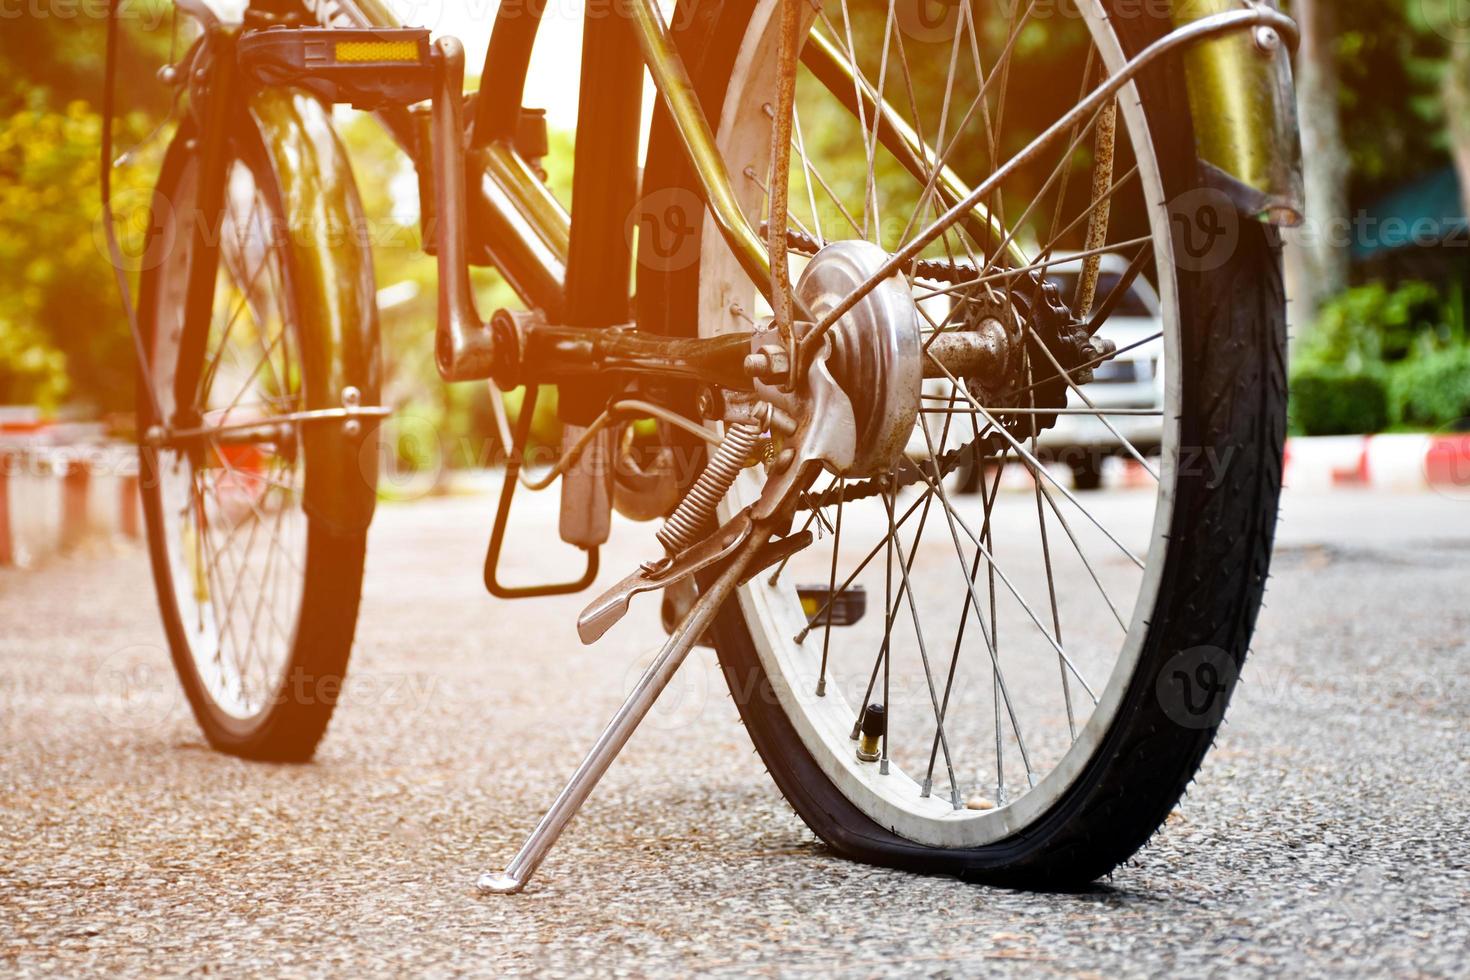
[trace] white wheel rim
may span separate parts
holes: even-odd
[[[211,465],[195,469],[184,452],[157,450],[158,495],[163,542],[175,612],[195,671],[206,695],[221,713],[243,723],[263,717],[279,695],[295,643],[305,568],[306,522],[300,507],[301,458],[298,451],[293,463],[268,450],[262,453],[216,446]],[[204,408],[206,420],[245,420],[254,412],[300,398],[299,376],[289,396],[271,393],[290,383],[291,333],[278,306],[285,284],[270,212],[248,166],[234,163],[228,183],[228,212],[221,234],[223,260],[216,287],[215,314],[206,362],[219,361]],[[161,266],[151,355],[157,392],[166,416],[174,411],[172,380],[181,330],[190,210],[172,209],[174,247]],[[192,200],[194,168],[190,165],[176,186],[179,201]],[[259,297],[274,290],[274,298],[243,303],[246,291]]]
[[[946,795],[920,796],[921,783],[894,761],[885,776],[876,765],[857,761],[850,736],[857,707],[830,685],[824,698],[814,696],[819,670],[820,634],[815,630],[801,646],[790,639],[808,623],[789,580],[772,585],[761,575],[740,591],[741,608],[775,697],[809,753],[844,796],[878,824],[916,843],[945,848],[977,847],[1009,837],[1037,820],[1059,800],[1091,759],[1117,712],[1139,657],[1148,615],[1154,605],[1173,506],[1180,396],[1178,371],[1166,373],[1160,478],[1143,571],[1126,636],[1089,717],[1065,753],[1033,786],[992,810],[955,809]],[[761,175],[769,171],[769,120],[759,107],[773,103],[778,0],[759,0],[735,63],[716,137],[748,214],[761,215],[763,191],[737,176],[748,166]],[[1151,247],[1158,267],[1164,355],[1169,366],[1179,363],[1179,309],[1172,248],[1161,177],[1138,95],[1131,84],[1120,94],[1119,109],[1139,166],[1138,179],[1149,207]],[[753,291],[708,218],[702,232],[699,320],[702,335],[750,329],[739,311],[752,309]],[[1096,0],[1083,0],[1081,12],[1105,67],[1115,73],[1126,60],[1116,37]],[[725,519],[756,498],[762,480],[749,475],[740,481],[723,507]]]

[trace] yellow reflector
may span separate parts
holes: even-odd
[[[335,43],[335,58],[338,63],[392,62],[415,63],[419,62],[419,47],[416,41],[345,41]]]

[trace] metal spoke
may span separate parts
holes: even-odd
[[[794,146],[802,160],[805,171],[817,184],[831,201],[846,222],[859,237],[863,237],[863,232],[857,219],[853,216],[837,194],[822,175],[819,168],[811,162],[806,152],[803,142],[796,142]],[[818,241],[825,241],[824,237],[819,236]],[[796,141],[795,131],[792,140]],[[815,204],[813,203],[815,221]],[[808,189],[810,193],[810,183]]]
[[[1143,417],[1161,417],[1165,414],[1162,410],[1144,409],[1128,409],[1092,408],[1081,409],[1067,408],[1060,409],[1042,408],[1025,408],[1006,407],[993,409],[1008,416],[1040,416],[1044,415],[1097,417],[1102,416]],[[955,408],[922,407],[919,412],[926,415],[967,415],[974,414],[974,409]]]
[[[1031,454],[1005,430],[998,420],[966,391],[965,395],[994,428],[1039,475],[1043,475],[1097,527],[1111,541],[1140,569],[1144,569],[1144,563],[1125,546],[1078,502],[1074,495],[1058,482],[1041,461]],[[930,360],[937,365],[941,371],[957,384],[957,379],[931,355]]]
[[[945,688],[941,704],[941,717],[947,716],[965,631],[969,618],[968,613],[971,603],[971,596],[967,594],[962,608],[946,678]],[[986,514],[985,524],[988,528],[994,497],[998,492],[1000,480],[1005,463],[1005,455],[1003,453],[988,497],[982,479],[980,487]],[[939,746],[938,730],[932,741],[925,779],[925,785],[931,784]],[[980,553],[976,551],[967,579],[972,583],[977,575],[981,558]],[[997,761],[1002,757],[1002,743],[998,736],[996,743]],[[994,705],[997,724],[999,721],[999,703]],[[991,648],[988,633],[985,637],[987,649]],[[984,633],[983,619],[980,623]]]
[[[940,480],[935,489],[942,499],[947,521],[955,538],[955,547],[963,562],[963,553],[955,529],[956,525],[964,531],[975,547],[979,548],[989,565],[1019,604],[1084,688],[1095,705],[1097,698],[1090,686],[1070,658],[1045,628],[1032,609],[996,562],[990,550],[947,501],[947,496]],[[926,481],[930,478],[924,473]]]
[[[981,603],[975,594],[973,577],[966,577],[967,603],[961,614],[962,618],[967,614],[970,602],[974,604],[978,621],[991,658],[993,682],[1001,697],[996,697],[997,731],[999,733],[999,700],[1004,699],[1028,775],[1033,771],[1030,759],[1000,666],[998,652],[998,642],[993,619],[991,629],[987,631],[981,615]],[[953,545],[962,570],[965,566],[964,552],[956,528],[956,523],[966,526],[949,502],[941,479],[931,483],[939,494]],[[983,545],[971,534],[972,541],[985,555],[991,569],[995,569],[995,562]],[[997,733],[997,772],[1001,770],[1000,758],[1001,738]],[[990,528],[990,516],[987,508],[986,529]],[[924,474],[926,482],[930,482],[928,474]]]
[[[794,643],[801,644],[811,632],[815,618],[825,613],[829,605],[836,600],[836,596],[844,594],[870,562],[883,550],[884,544],[880,541],[865,557],[849,575],[837,592],[828,597],[827,603],[813,615],[806,626],[793,637]],[[933,494],[932,488],[928,488],[913,502],[903,516],[898,519],[897,526],[901,528],[907,521]]]
[[[839,493],[828,585],[828,600],[818,681],[815,692],[818,697],[825,696],[826,680],[832,625],[833,609],[831,599],[835,595],[836,575],[839,561],[844,505],[845,479],[839,479],[837,484]]]
[[[743,172],[744,176],[759,188],[763,194],[770,195],[770,189],[767,183],[763,182],[752,167],[747,167]],[[799,231],[808,238],[814,238],[812,232],[793,214],[788,210],[787,215],[788,219],[795,223]]]
[[[954,138],[938,152],[930,180],[924,191],[924,196],[932,195],[937,185],[937,178],[961,143],[960,135],[978,108],[986,113],[982,120],[988,120],[988,105],[985,98],[996,76],[992,73],[984,79],[977,94],[956,126]],[[1005,46],[997,60],[1008,59],[1020,36],[1021,28],[1028,23],[1038,0],[1029,0],[1027,8],[1018,21],[1012,28]],[[906,239],[913,228],[912,218],[919,214],[915,211],[899,240]],[[996,160],[992,156],[992,170],[997,169]],[[962,13],[967,9],[968,3],[961,6]]]
[[[877,192],[876,159],[878,133],[882,112],[875,110],[871,127],[865,133],[865,153],[867,160],[867,194],[865,200],[865,225],[867,216],[866,209],[870,199],[874,241],[882,247],[882,227],[881,212]],[[895,0],[888,0],[876,93],[881,97],[878,106],[882,105],[881,98],[886,86],[890,41],[893,30]],[[860,77],[860,70],[855,57],[853,64],[855,73]],[[862,113],[861,98],[859,94],[859,112]]]
[[[1043,341],[1028,330],[1028,336],[1035,342],[1034,346],[1040,350],[1050,362],[1071,391],[1090,409],[1095,413],[1095,417],[1118,439],[1125,449],[1156,482],[1160,482],[1160,476],[1130,441],[1108,419],[1108,413],[1100,411],[1090,398],[1063,367]]]
[[[887,774],[889,770],[889,746],[892,727],[892,704],[890,694],[891,660],[891,637],[896,608],[890,608],[888,599],[892,591],[892,575],[893,553],[896,546],[896,531],[893,520],[892,482],[884,495],[888,520],[885,581],[885,609],[886,617],[882,649],[884,724],[881,739],[880,774]],[[914,544],[917,551],[918,535]]]
[[[1045,510],[1043,506],[1040,481],[1033,479],[1033,483],[1044,566],[1048,588],[1048,595],[1056,643],[1060,648],[1064,643],[1062,633],[1054,575],[1050,551]],[[1065,665],[1059,657],[1058,662],[1070,737],[1075,743],[1076,737],[1076,724],[1069,683]],[[1030,443],[1033,455],[1038,453],[1037,436],[1034,425]],[[1027,379],[1032,376],[1029,354],[1026,358]],[[1035,404],[1034,391],[1030,398],[1033,409]]]
[[[1154,333],[1105,355],[1100,355],[1078,365],[1073,371],[1082,371],[1124,354],[1140,348],[1161,339],[1163,335],[1161,331]],[[1029,393],[1059,377],[1061,373],[1053,372],[1040,380],[1029,384],[1025,387],[1014,392],[1015,396]],[[1015,410],[1005,407],[995,407],[995,411],[1007,413]]]
[[[932,704],[935,714],[937,736],[942,745],[951,785],[952,803],[955,809],[960,809],[957,784],[947,736],[944,729],[938,694],[935,687],[924,638],[914,597],[914,590],[909,580],[908,566],[900,563],[903,593],[906,598]],[[884,500],[890,524],[890,535],[894,534],[892,526],[893,505],[891,496],[885,496]],[[927,782],[920,796],[928,796],[929,790]]]
[[[1142,236],[1130,240],[1100,247],[1089,251],[1070,254],[1061,259],[1050,259],[1015,268],[1009,268],[993,273],[939,287],[916,292],[914,296],[915,301],[966,291],[975,287],[995,283],[1008,283],[1032,273],[1044,274],[1052,269],[1093,256],[1107,254],[1138,245],[1146,245],[1152,242],[1151,236]],[[969,301],[970,297],[964,296],[961,301]]]
[[[218,572],[222,577],[226,569],[218,563],[225,554],[231,556],[232,564],[228,571],[241,577],[241,582],[237,583],[236,590],[232,591],[232,604],[226,611],[233,622],[233,596],[243,584],[244,574],[249,571],[248,565],[243,558],[237,565],[233,560],[236,552],[233,546],[239,525],[235,526],[227,536],[224,548],[217,550],[214,563]],[[266,520],[252,501],[255,518],[251,526],[251,534],[247,541],[247,556],[253,541],[253,537],[258,526]],[[283,640],[289,642],[288,631],[272,613],[272,623]],[[217,486],[206,488],[222,511],[225,507],[218,494]],[[304,570],[292,563],[298,573],[304,576]]]
[[[209,560],[207,573],[216,586],[211,591],[211,607],[215,612],[216,637],[222,652],[226,630],[233,648],[236,678],[238,685],[237,695],[243,699],[245,695],[244,686],[245,667],[254,643],[254,637],[248,638],[251,646],[242,645],[236,634],[232,610],[227,608],[222,619],[218,605],[214,600],[214,591],[224,594],[224,578],[225,570],[221,563],[224,553],[216,548],[211,556],[210,541],[205,541],[205,552]],[[208,539],[207,521],[204,529],[200,535]]]
[[[856,50],[852,33],[852,22],[848,9],[847,0],[840,0],[840,6],[847,43],[847,50],[852,53],[851,62],[853,73],[853,80],[858,109],[860,129],[866,133],[867,126],[863,104],[861,97],[862,73],[856,57]],[[873,172],[873,162],[870,155],[867,161],[868,171],[864,197],[862,235],[865,240],[869,237],[869,193],[874,183]]]
[[[793,101],[792,111],[793,125],[793,137],[798,155],[801,160],[805,186],[814,229],[818,242],[825,242],[820,215],[817,207],[813,183],[812,170],[806,151],[804,137],[797,106]]]
[[[1067,535],[1084,567],[1118,624],[1126,633],[1129,628],[1103,586],[1096,572],[1087,558],[1083,549],[1061,511],[1042,482],[1033,478],[1033,482]]]

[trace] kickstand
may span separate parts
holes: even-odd
[[[765,537],[757,532],[729,560],[712,586],[702,593],[639,680],[572,777],[504,871],[481,874],[476,885],[482,893],[511,894],[521,891],[679,668],[692,647],[710,625],[720,606],[745,579],[744,573],[763,546]]]

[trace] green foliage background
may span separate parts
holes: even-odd
[[[96,4],[58,5],[7,18],[0,27],[0,404],[29,403],[87,413],[126,411],[132,406],[131,349],[102,246],[97,178],[105,27]],[[1408,178],[1447,165],[1449,144],[1441,90],[1450,41],[1434,28],[1447,0],[1362,0],[1340,6],[1336,56],[1342,80],[1342,115],[1353,163],[1352,200],[1355,209]],[[1465,343],[1462,298],[1411,283],[1400,291],[1367,286],[1329,305],[1304,350],[1299,371],[1328,367],[1333,377],[1376,377],[1386,393],[1390,424],[1438,424],[1455,399],[1448,379]],[[439,385],[431,368],[434,264],[420,249],[416,224],[397,224],[392,203],[408,174],[406,161],[369,118],[344,112],[342,132],[352,149],[369,214],[376,224],[378,285],[417,284],[383,314],[391,400],[460,432],[489,432],[488,403],[480,387]],[[130,0],[122,29],[117,147],[139,146],[130,165],[115,171],[116,196],[129,203],[145,193],[169,134],[170,95],[153,74],[189,41],[167,0]],[[996,148],[1004,156],[1031,137],[1017,120],[1051,118],[1077,91],[1081,22],[1065,17],[1040,19],[1021,35],[1007,145]],[[920,93],[941,88],[944,52],[910,48]],[[974,0],[986,46],[1000,45],[1010,5]],[[563,201],[570,201],[569,135],[553,134],[551,181]],[[841,157],[858,149],[825,140],[820,108],[803,106],[814,156]],[[966,176],[984,172],[990,163],[975,119],[966,156],[952,162]],[[513,302],[510,293],[492,273],[478,279],[485,309]],[[860,173],[836,190],[854,212],[862,209]],[[1027,201],[1024,177],[1001,204],[1013,216]],[[484,456],[474,441],[449,448],[461,462]],[[1447,396],[1419,397],[1426,384]],[[799,181],[793,185],[793,202],[806,194]],[[879,0],[850,0],[855,9]]]
[[[102,245],[98,183],[101,84],[105,37],[105,23],[78,5],[67,18],[37,7],[47,16],[7,17],[0,29],[0,404],[36,403],[48,409],[70,400],[93,410],[114,411],[131,408],[131,348]],[[157,0],[132,4],[120,44],[121,105],[129,108],[115,123],[116,144],[122,149],[140,141],[167,109],[167,91],[152,80],[155,69],[167,60],[173,41],[168,5]],[[131,200],[152,182],[151,158],[145,151],[134,166],[117,171],[114,195]]]

